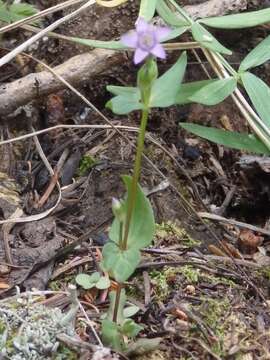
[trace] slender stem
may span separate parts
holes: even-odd
[[[137,186],[140,175],[141,169],[141,161],[143,153],[146,128],[149,114],[149,109],[144,109],[142,113],[142,117],[137,144],[137,150],[134,168],[134,172],[131,186],[130,197],[128,200],[128,206],[126,219],[124,232],[124,236],[122,244],[121,249],[126,250],[127,248],[127,244],[129,229],[134,208],[136,199]]]
[[[115,300],[113,316],[113,322],[117,323],[118,310],[119,308],[121,294],[122,286],[121,284],[118,284],[118,287],[117,287]]]

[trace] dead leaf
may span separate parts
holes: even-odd
[[[257,250],[258,246],[260,246],[265,238],[261,237],[263,236],[255,235],[253,231],[246,229],[242,229],[239,235],[238,242],[238,243],[240,251],[245,254],[254,254]]]

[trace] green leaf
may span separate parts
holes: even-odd
[[[206,85],[193,94],[189,99],[194,102],[202,104],[212,106],[210,105],[215,105],[221,102],[231,94],[235,89],[237,84],[237,80],[235,78],[231,77],[226,79],[216,80]]]
[[[106,49],[117,50],[126,49],[126,46],[124,45],[119,41],[105,41],[88,39],[73,37],[65,37],[65,39],[76,43],[94,48],[101,48]]]
[[[122,351],[124,343],[123,342],[123,338],[120,332],[119,326],[114,322],[110,320],[106,319],[102,321],[102,338],[104,345],[112,347],[114,350],[118,351]]]
[[[168,24],[176,27],[189,26],[190,24],[179,14],[174,13],[167,5],[164,0],[159,0],[156,5],[156,9],[160,17]]]
[[[98,272],[96,272],[91,275],[91,276],[87,274],[81,274],[77,275],[75,281],[76,279],[77,284],[81,286],[85,289],[90,289],[94,287],[99,280],[101,276],[100,275]]]
[[[128,307],[127,307],[123,310],[123,314],[125,318],[128,318],[133,316],[141,309],[137,306],[133,305]]]
[[[252,12],[247,12],[240,14],[229,15],[220,17],[204,18],[206,19],[199,20],[199,22],[215,28],[230,29],[235,29],[253,27],[262,24],[270,22],[270,8]]]
[[[130,95],[134,96],[138,94],[138,88],[136,87],[130,87],[118,86],[108,85],[106,88],[108,91],[115,95]]]
[[[224,54],[231,55],[232,53],[229,49],[225,48],[219,41],[215,39],[215,37],[202,26],[198,23],[194,23],[191,28],[192,34],[195,40],[200,43],[201,46],[207,48],[216,52]]]
[[[241,79],[246,90],[256,110],[266,125],[270,128],[270,90],[266,83],[264,82],[253,74],[248,72],[244,72],[246,73],[241,74]]]
[[[117,320],[117,324],[122,325],[126,319],[124,316],[124,305],[125,307],[127,297],[126,296],[125,291],[123,288],[121,291],[119,303],[118,307]],[[114,312],[116,296],[116,291],[114,290],[115,291],[110,291],[109,295],[110,303],[109,308],[106,315],[106,319],[107,319],[112,321]]]
[[[249,53],[240,64],[239,71],[243,72],[250,68],[258,66],[262,64],[270,59],[270,35],[266,38]]]
[[[140,101],[141,97],[140,90],[137,88],[133,88],[137,91],[127,91],[125,94],[116,96],[106,103],[106,107],[112,109],[110,110],[116,114],[122,115],[123,114],[127,114],[135,110],[138,110],[143,109],[143,105]]]
[[[167,107],[175,104],[177,95],[180,89],[182,80],[184,75],[187,63],[187,56],[185,51],[175,64],[165,73],[155,81],[152,87],[151,92],[150,103],[150,107]]]
[[[155,224],[153,212],[151,205],[140,186],[138,184],[136,198],[132,217],[131,219],[128,237],[127,246],[128,249],[141,249],[145,247],[150,245],[153,239],[155,231]],[[110,230],[109,235],[110,239],[116,243],[119,243],[120,224],[118,220],[114,219],[113,223]],[[127,203],[131,195],[131,191],[132,177],[128,176],[124,176],[122,177],[126,187],[128,196],[124,203],[124,207],[127,212]]]
[[[118,245],[113,242],[109,242],[104,246],[102,251],[103,257],[102,265],[104,269],[109,272],[110,276],[111,276],[117,281],[121,283],[125,281],[133,274],[137,267],[140,261],[140,251],[133,247],[127,250],[121,250]]]
[[[95,285],[96,288],[101,290],[109,288],[111,283],[109,278],[107,276],[104,276],[100,277],[100,278]]]
[[[143,338],[133,343],[129,344],[128,350],[126,352],[127,355],[130,356],[134,356],[138,355],[139,356],[144,354],[155,350],[159,348],[160,343],[162,340],[162,338],[153,338],[151,339]]]
[[[226,131],[222,129],[218,129],[199,125],[190,123],[180,123],[179,125],[183,128],[192,133],[203,138],[218,144],[226,146],[235,149],[243,150],[255,153],[266,154],[270,154],[269,149],[258,139],[253,135],[248,134],[244,134],[236,132]]]
[[[205,80],[186,83],[181,84],[181,86],[176,98],[176,104],[182,105],[187,104],[192,102],[190,99],[191,96],[198,91],[207,85],[208,85],[214,82],[217,79],[212,79],[214,80]]]
[[[139,13],[139,17],[143,17],[146,21],[150,21],[153,17],[155,13],[156,8],[157,0],[150,0],[152,1],[146,0],[141,0],[140,5]]]
[[[162,43],[176,38],[180,36],[187,31],[190,27],[184,26],[186,27],[181,27],[173,29],[172,30],[168,35],[168,36],[161,41]]]
[[[12,4],[8,6],[5,4],[0,0],[0,21],[6,22],[9,23],[14,22],[33,15],[37,13],[37,9],[32,5],[26,3]]]
[[[136,337],[141,330],[143,330],[143,327],[137,324],[131,319],[127,319],[123,324],[121,330],[122,334],[130,338],[132,338]]]

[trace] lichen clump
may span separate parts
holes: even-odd
[[[57,334],[66,334],[70,336],[74,336],[74,331],[72,327],[63,322],[64,315],[59,308],[49,308],[42,305],[27,304],[27,306],[16,301],[10,304],[1,304],[0,315],[0,358],[7,358],[13,360],[22,360],[51,359],[56,353],[59,348],[60,344],[57,340]]]

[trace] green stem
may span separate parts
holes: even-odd
[[[127,245],[129,229],[134,208],[136,199],[137,187],[140,175],[141,167],[141,161],[144,148],[144,142],[147,123],[148,120],[149,110],[147,107],[142,113],[141,123],[139,133],[137,144],[137,150],[134,168],[134,172],[132,180],[130,195],[128,202],[128,206],[126,219],[124,233],[123,241],[121,242],[120,247],[123,251],[127,249]]]

